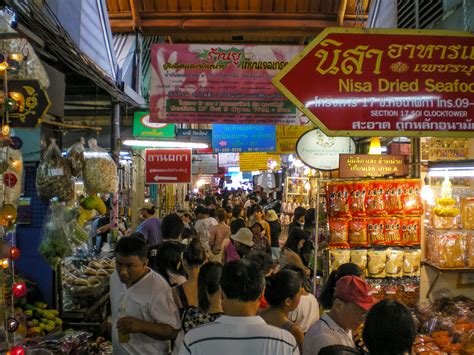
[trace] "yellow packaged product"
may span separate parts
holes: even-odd
[[[336,270],[343,264],[351,262],[350,261],[350,250],[348,249],[332,249],[334,250],[329,250],[329,272],[333,272],[331,271]]]
[[[462,228],[465,229],[474,229],[474,197],[468,197],[470,198],[465,198],[461,199],[461,220]]]
[[[403,266],[403,276],[410,277],[416,277],[420,276],[421,262],[421,249],[407,249],[404,251]]]
[[[368,252],[368,276],[374,278],[386,278],[386,268],[387,254],[386,250],[380,250],[370,249]]]
[[[474,268],[474,234],[469,234],[466,236],[467,252],[466,259],[466,263],[467,267],[472,268]]]
[[[403,277],[403,272],[404,254],[403,250],[394,248],[390,248],[385,252],[387,252],[386,273],[386,277]]]
[[[367,250],[365,249],[355,249],[350,251],[350,262],[357,265],[363,270],[366,275],[367,271]]]

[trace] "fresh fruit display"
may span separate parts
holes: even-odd
[[[40,302],[35,302],[33,305],[29,304],[25,304],[23,313],[25,314],[27,321],[27,336],[29,337],[44,336],[48,334],[53,332],[60,331],[62,326],[62,320],[58,317],[60,313],[56,310],[51,309],[47,309],[47,304]]]

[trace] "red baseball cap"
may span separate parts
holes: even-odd
[[[369,309],[378,301],[372,296],[372,292],[371,288],[366,281],[356,276],[345,276],[338,280],[336,284],[334,297],[339,299],[343,301],[350,302],[355,304],[367,311],[371,310]]]

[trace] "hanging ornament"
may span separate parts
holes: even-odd
[[[10,259],[12,260],[16,260],[20,257],[21,253],[19,248],[15,247],[12,247],[10,250]]]
[[[18,180],[15,174],[11,173],[6,173],[5,175],[4,173],[3,179],[4,185],[5,185],[10,188],[12,188],[17,184]]]
[[[9,260],[6,258],[3,259],[2,258],[0,262],[3,269],[7,269],[9,266]]]
[[[9,332],[14,332],[18,329],[19,325],[19,321],[17,319],[10,317],[6,320],[6,330]]]
[[[0,213],[1,217],[3,217],[6,221],[11,222],[15,221],[17,216],[17,211],[15,207],[13,205],[9,204],[6,204],[1,208]]]
[[[10,355],[25,355],[25,348],[21,346],[16,346],[12,348],[11,348],[9,352]]]
[[[23,142],[19,137],[13,136],[15,137],[10,137],[9,147],[10,147],[17,150],[21,148],[23,144]]]
[[[15,282],[12,286],[12,291],[14,296],[18,298],[23,297],[25,296],[27,292],[27,288],[25,283],[23,282]]]
[[[4,124],[3,126],[2,124],[2,128],[1,131],[4,136],[9,136],[10,132],[10,128],[8,124]]]

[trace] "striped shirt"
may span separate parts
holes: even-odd
[[[180,350],[180,355],[211,355],[215,354],[238,355],[242,354],[247,355],[255,354],[264,355],[299,355],[299,350],[295,338],[288,331],[271,326],[266,324],[264,320],[259,316],[249,317],[233,317],[224,315],[218,318],[215,322],[209,323],[193,329],[186,333],[183,345]]]

